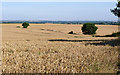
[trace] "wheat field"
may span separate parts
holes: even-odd
[[[82,25],[62,24],[31,24],[29,25],[31,26],[26,29],[21,26],[23,24],[2,24],[2,54],[3,52],[2,67],[3,73],[53,73],[116,73],[118,69],[117,67],[118,57],[118,47],[115,43],[118,41],[112,41],[118,38],[114,37],[93,37],[90,35],[83,35],[81,29]],[[117,25],[95,25],[98,27],[97,34],[98,35],[108,35],[113,33],[119,31]],[[67,33],[71,31],[72,31],[76,34],[69,34]],[[20,28],[16,28],[16,26],[20,26]]]

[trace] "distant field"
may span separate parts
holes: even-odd
[[[27,29],[23,29],[21,25],[22,24],[4,24],[2,25],[3,33],[3,39],[13,39],[11,38],[18,39],[16,38],[21,39],[25,39],[26,37],[27,35],[27,37],[30,36],[28,39],[32,39],[32,37],[35,41],[35,38],[39,38],[43,37],[48,38],[52,37],[50,38],[63,38],[61,37],[65,38],[68,37],[72,38],[72,36],[74,37],[75,35],[71,35],[67,34],[68,32],[72,31],[76,33],[80,34],[80,35],[76,35],[79,36],[79,38],[81,34],[82,35],[83,37],[81,29],[82,25],[71,25],[67,24],[69,25],[65,24],[30,24],[31,26]],[[95,25],[98,27],[97,34],[98,35],[106,35],[114,33],[112,32],[117,32],[118,30],[118,26],[116,25]],[[20,29],[15,27],[17,26],[21,26],[21,27]],[[43,36],[38,36],[40,35],[45,35]],[[49,37],[45,37],[47,36],[49,36]],[[17,36],[12,36],[15,35]],[[34,36],[31,36],[32,35]],[[24,38],[21,38],[22,37]]]
[[[82,25],[58,24],[31,24],[29,25],[31,26],[26,29],[22,28],[21,24],[2,24],[2,31],[3,59],[3,72],[8,73],[8,72],[15,73],[15,72],[20,73],[27,73],[34,72],[34,73],[38,72],[45,73],[43,72],[62,73],[87,73],[91,72],[92,73],[96,72],[101,73],[113,73],[117,72],[117,65],[118,53],[117,49],[118,49],[117,45],[112,45],[117,42],[112,40],[117,39],[116,37],[93,37],[89,35],[83,35],[81,29]],[[97,34],[98,35],[108,35],[113,33],[119,31],[117,25],[95,25],[98,27]],[[71,31],[72,31],[77,34],[69,34],[67,33]],[[16,26],[21,26],[21,28],[16,28]]]

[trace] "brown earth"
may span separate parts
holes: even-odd
[[[93,72],[102,73],[113,73],[117,72],[118,47],[115,43],[118,42],[113,40],[118,38],[114,37],[93,37],[90,35],[83,35],[81,29],[82,25],[77,25],[57,24],[31,24],[29,25],[31,26],[26,29],[22,28],[16,28],[16,26],[21,26],[21,24],[3,24],[2,27],[2,41],[3,61],[3,65],[2,63],[4,73],[37,73],[45,73],[43,72],[52,73],[95,73]],[[116,25],[95,25],[98,27],[97,34],[98,35],[108,35],[118,31],[118,26]],[[77,34],[69,34],[67,33],[71,31],[72,31]]]

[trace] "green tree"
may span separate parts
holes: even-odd
[[[92,34],[96,34],[96,29],[97,31],[98,27],[96,27],[94,23],[86,23],[84,24],[83,25],[82,30],[83,34],[90,34],[88,35]]]
[[[120,22],[120,1],[117,2],[119,3],[117,3],[115,8],[113,9],[111,9],[111,11],[114,15],[118,17],[118,22]]]
[[[22,24],[23,28],[27,28],[29,25],[29,23],[25,22]]]

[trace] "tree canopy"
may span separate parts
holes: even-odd
[[[111,11],[115,16],[120,17],[120,1],[118,1],[118,3],[116,5],[117,7],[113,9],[111,9]]]
[[[22,24],[23,28],[27,28],[29,25],[29,23],[25,22]]]

